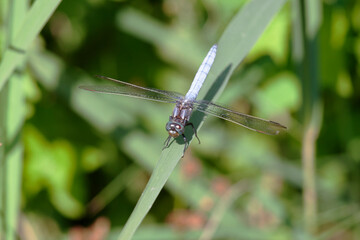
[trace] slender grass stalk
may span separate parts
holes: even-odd
[[[36,0],[32,5],[27,13],[23,17],[19,27],[12,34],[12,38],[10,44],[6,48],[1,60],[0,67],[0,91],[10,76],[16,68],[25,58],[25,54],[37,36],[59,4],[60,4],[61,0]],[[13,1],[15,6],[17,1]]]
[[[318,219],[318,225],[331,225],[332,223],[339,222],[340,220],[352,215],[353,215],[354,212],[358,212],[360,211],[360,207],[356,204],[350,204],[348,205],[343,205],[326,211],[319,214]]]
[[[24,118],[23,103],[24,97],[21,85],[21,74],[17,74],[10,77],[10,80],[3,91],[6,92],[6,103],[2,108],[4,116],[3,126],[5,130],[4,135],[4,156],[2,164],[3,175],[2,187],[1,191],[3,215],[4,217],[3,232],[6,239],[16,239],[17,219],[19,211],[20,195],[21,191],[22,167],[22,156],[23,148],[20,140],[19,139],[19,134]],[[5,44],[10,44],[14,34],[17,30],[23,18],[25,11],[26,1],[19,0],[17,1],[10,2],[7,19],[8,25],[6,31],[7,40]],[[14,110],[10,111],[11,107]]]
[[[1,117],[0,122],[0,155],[1,159],[0,166],[1,177],[0,184],[0,208],[1,212],[0,219],[0,238],[11,240],[17,238],[18,222],[21,194],[23,148],[21,140],[22,127],[25,120],[25,96],[23,86],[25,59],[25,54],[30,45],[38,34],[60,2],[59,0],[52,1],[36,0],[28,12],[29,1],[25,0],[14,0],[5,5],[9,7],[6,18],[6,40],[3,49],[5,49],[0,66],[0,94],[1,104],[0,113]]]
[[[253,0],[238,12],[228,26],[218,42],[218,52],[215,61],[199,96],[200,98],[212,101],[219,97],[232,73],[250,50],[270,22],[273,17],[279,10],[285,1],[273,0],[264,1],[262,0]],[[119,237],[120,240],[131,239],[144,218],[152,206],[158,195],[176,166],[182,155],[183,151],[183,145],[181,141],[174,141],[169,147],[163,151],[147,185],[130,217],[126,223]],[[195,128],[199,129],[204,119],[204,115],[196,111],[191,118]]]
[[[123,170],[121,174],[120,174],[114,179],[99,193],[89,202],[88,207],[87,207],[92,215],[96,215],[97,214],[122,191],[126,186],[127,185],[133,184],[133,182],[127,180],[130,179],[135,179],[134,177],[135,175],[139,175],[139,171],[135,166],[131,166],[126,169]]]
[[[312,114],[311,121],[306,127],[303,137],[302,144],[302,152],[303,174],[303,188],[304,214],[305,228],[308,233],[315,233],[317,229],[317,203],[316,180],[315,162],[316,158],[316,142],[320,129],[320,125],[322,113],[322,107],[318,105],[313,107],[314,114]]]
[[[318,85],[318,79],[317,38],[318,32],[321,22],[321,17],[320,4],[318,1],[304,0],[297,0],[293,2],[294,19],[293,36],[293,58],[297,72],[302,84],[303,108],[302,108],[304,128],[302,142],[303,183],[304,220],[305,230],[310,234],[316,232],[317,201],[315,165],[316,147],[316,141],[320,130],[322,110],[319,100]]]
[[[7,88],[2,89],[0,92],[0,140],[1,144],[0,149],[0,237],[1,239],[5,239],[4,235],[6,226],[5,215],[5,203],[6,191],[5,187],[6,167],[5,163],[6,163],[5,147],[6,131],[5,133],[6,127],[6,116],[7,96],[8,96],[7,92]]]
[[[219,226],[222,218],[232,205],[237,198],[244,194],[244,193],[248,188],[249,183],[245,181],[240,181],[229,188],[229,190],[223,195],[221,199],[219,199],[218,204],[214,209],[211,215],[209,220],[205,226],[203,231],[202,234],[199,239],[202,240],[208,240],[213,239],[214,233],[215,235],[216,230]]]
[[[340,221],[335,225],[328,229],[317,237],[318,240],[323,240],[330,239],[335,237],[339,237],[340,240],[342,235],[342,234],[347,232],[347,230],[356,227],[358,227],[360,223],[360,213],[358,210],[357,212],[353,212],[345,219],[341,221]]]
[[[4,97],[6,104],[3,106],[2,111],[4,118],[1,125],[4,126],[4,141],[3,160],[1,165],[2,173],[1,192],[3,219],[4,223],[2,226],[5,239],[16,239],[18,222],[19,210],[21,195],[22,165],[22,159],[23,147],[19,137],[24,120],[25,113],[24,108],[24,94],[22,90],[22,79],[23,77],[21,73],[17,73],[10,76],[9,81],[4,90],[6,94]],[[5,49],[10,46],[15,34],[21,26],[27,7],[27,0],[16,0],[9,3],[9,9],[7,17],[7,21]]]

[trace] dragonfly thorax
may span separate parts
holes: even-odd
[[[170,136],[175,138],[184,133],[184,129],[186,125],[187,125],[191,115],[193,109],[191,103],[186,101],[178,101],[174,109],[172,114],[169,118],[169,122],[166,125],[166,129],[168,132]]]

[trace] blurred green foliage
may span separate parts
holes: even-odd
[[[20,95],[25,95],[26,101],[19,106],[5,100],[6,87],[0,93],[0,149],[1,167],[4,167],[4,150],[13,146],[4,141],[5,114],[25,112],[26,118],[18,136],[24,148],[20,226],[24,235],[34,234],[41,239],[53,239],[80,236],[86,239],[96,235],[115,239],[134,208],[158,159],[167,134],[164,127],[173,106],[122,97],[88,93],[79,89],[78,85],[99,83],[93,76],[97,74],[112,77],[139,85],[186,93],[196,71],[210,46],[217,41],[235,13],[244,5],[246,1],[178,1],[174,0],[152,1],[130,1],[79,0],[62,2],[56,10],[26,55],[26,65],[22,70],[21,84],[16,85]],[[221,239],[360,239],[360,110],[360,2],[355,0],[343,1],[321,1],[322,12],[313,13],[322,20],[316,41],[318,94],[322,106],[320,132],[316,145],[316,185],[318,208],[317,230],[311,238],[303,229],[303,192],[302,141],[305,130],[303,111],[304,101],[304,85],[300,78],[293,60],[294,54],[294,5],[288,2],[273,20],[243,63],[238,67],[218,101],[242,112],[284,123],[289,129],[284,135],[274,137],[262,135],[212,117],[207,118],[199,133],[201,144],[192,143],[136,234],[134,239],[197,239],[209,226],[205,223],[221,215],[220,223],[213,238]],[[5,0],[1,5],[0,46],[5,50],[8,5]]]

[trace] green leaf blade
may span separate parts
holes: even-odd
[[[259,0],[252,1],[239,11],[228,26],[224,32],[218,43],[218,52],[211,70],[199,95],[199,99],[205,99],[209,101],[214,101],[220,95],[232,73],[250,50],[273,17],[287,0],[271,0],[267,1]],[[183,145],[182,141],[175,140],[167,149],[164,149],[147,185],[134,210],[123,229],[119,237],[120,240],[131,239],[137,229],[148,212],[183,154]],[[191,119],[196,128],[199,129],[204,119],[204,115],[199,112],[195,112]]]

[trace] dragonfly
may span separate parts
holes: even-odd
[[[193,111],[199,111],[207,115],[211,115],[234,123],[254,131],[270,135],[276,135],[282,131],[286,130],[286,127],[279,123],[269,120],[262,119],[232,110],[218,104],[204,100],[196,100],[199,92],[206,78],[215,59],[217,50],[217,43],[211,47],[211,48],[199,68],[191,85],[189,90],[185,96],[179,93],[172,91],[167,91],[139,86],[108,77],[97,75],[96,77],[117,83],[117,85],[108,86],[104,85],[90,86],[80,86],[80,88],[88,91],[126,96],[159,102],[175,104],[174,110],[170,116],[165,128],[169,135],[164,144],[164,149],[168,147],[171,140],[181,136],[184,141],[183,157],[189,144],[188,140],[184,133],[187,126],[191,127],[195,136],[200,144],[200,140],[194,125],[190,122],[190,118]]]

